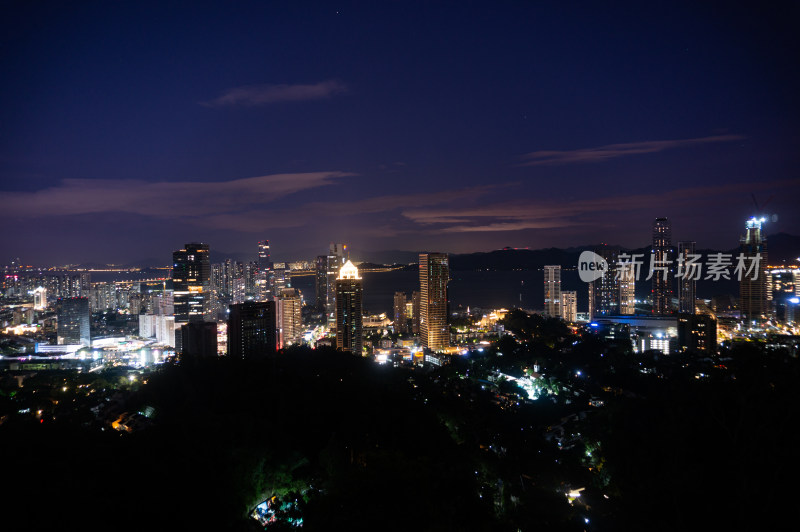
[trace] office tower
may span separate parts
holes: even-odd
[[[631,315],[635,314],[635,267],[633,263],[626,262],[622,264],[618,265],[620,294],[619,299],[619,313],[622,315]]]
[[[620,284],[617,275],[617,264],[619,253],[619,249],[614,247],[604,246],[601,248],[595,249],[595,253],[605,259],[608,264],[608,267],[601,277],[589,283],[589,317],[592,319],[598,316],[615,315],[619,313]]]
[[[327,306],[327,255],[321,255],[316,257],[315,266],[315,287],[316,309],[325,314]]]
[[[671,224],[667,218],[656,218],[653,225],[653,240],[651,253],[654,269],[652,279],[652,312],[656,315],[664,315],[671,313],[672,286],[671,267],[667,270],[659,270],[658,266],[669,266],[671,258]]]
[[[707,314],[681,313],[678,318],[678,338],[680,348],[684,351],[689,351],[704,354],[712,354],[717,352],[717,320],[713,315]]]
[[[184,248],[173,253],[173,266],[172,275],[174,294],[174,309],[176,326],[193,321],[202,321],[206,309],[210,278],[209,245],[202,243],[187,243]]]
[[[259,268],[256,261],[249,261],[243,265],[244,269],[245,300],[257,300],[259,296],[258,287],[258,278]]]
[[[276,294],[273,289],[273,279],[272,264],[270,254],[270,246],[268,240],[258,241],[258,255],[255,276],[255,282],[254,299],[258,301],[264,301],[271,300]]]
[[[577,320],[577,291],[562,291],[561,294],[562,310],[561,315],[566,321],[575,323]]]
[[[285,288],[291,288],[291,274],[287,264],[282,262],[273,264],[273,274],[274,278],[273,285],[275,295],[280,295]]]
[[[762,224],[765,219],[752,217],[746,223],[746,234],[740,238],[740,252],[745,258],[745,269],[740,284],[740,317],[749,324],[760,319],[768,313],[767,298],[767,277],[766,273],[767,255],[767,245],[766,238],[762,232]],[[757,260],[757,265],[751,273],[746,271],[751,265],[755,265]]]
[[[335,305],[336,341],[337,349],[341,350],[350,351],[354,354],[362,355],[362,322],[363,318],[362,301],[363,293],[362,282],[357,268],[349,260],[341,268],[338,277],[335,282]]]
[[[557,317],[561,316],[561,265],[544,265],[544,293],[545,315],[551,317]]]
[[[404,292],[396,292],[394,296],[394,311],[393,315],[394,329],[396,333],[403,334],[408,333],[408,318],[406,310],[408,299]]]
[[[85,346],[91,346],[90,327],[90,315],[88,298],[84,297],[72,297],[70,298],[59,298],[57,306],[57,343],[60,345],[74,345],[81,344]]]
[[[283,347],[300,343],[303,334],[302,319],[302,299],[298,290],[294,288],[284,288],[280,293],[278,301],[279,344]]]
[[[421,253],[420,258],[420,326],[421,344],[434,351],[449,347],[448,303],[447,294],[447,286],[449,279],[448,255],[444,253]]]
[[[34,310],[44,310],[47,306],[47,292],[46,288],[40,286],[33,290],[34,306]]]
[[[257,358],[276,351],[278,341],[276,304],[273,300],[263,302],[248,302],[231,305],[227,327],[228,341],[228,355],[234,358]]]
[[[681,241],[678,245],[678,261],[683,264],[681,276],[678,280],[679,313],[695,314],[696,288],[696,279],[693,271],[687,270],[686,263],[696,253],[696,243],[693,241]]]
[[[336,294],[335,285],[340,269],[345,264],[345,255],[346,245],[343,244],[331,243],[329,247],[329,252],[327,256],[327,271],[326,294],[326,312],[328,320],[328,324],[331,328],[335,326]]]
[[[421,305],[421,297],[419,291],[412,291],[411,304],[412,308],[411,319],[411,333],[414,335],[420,335]]]
[[[218,356],[217,347],[217,326],[216,322],[195,321],[184,324],[180,327],[181,343],[180,353],[182,362],[190,359],[211,358]]]
[[[271,266],[270,249],[269,240],[258,241],[258,254],[257,265],[260,270],[264,271],[268,270]]]

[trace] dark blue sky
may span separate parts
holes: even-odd
[[[766,231],[800,233],[799,43],[794,23],[800,15],[797,2],[737,8],[728,4],[460,2],[239,2],[235,3],[85,2],[77,6],[27,2],[3,2],[0,26],[0,251],[33,264],[86,261],[127,262],[150,257],[165,259],[186,241],[200,240],[223,252],[255,252],[255,241],[269,238],[276,258],[299,259],[323,253],[329,241],[346,241],[357,259],[379,250],[483,251],[505,246],[564,247],[603,241],[633,246],[647,245],[655,216],[672,218],[674,239],[695,239],[700,247],[732,248],[753,208],[751,192],[778,218]]]

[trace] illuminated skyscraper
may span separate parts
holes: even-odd
[[[59,298],[57,306],[57,343],[60,345],[72,345],[81,344],[85,346],[91,346],[90,327],[90,319],[89,300],[85,297],[71,297],[69,298]]]
[[[633,263],[624,263],[618,265],[619,275],[619,286],[620,290],[619,305],[619,313],[622,315],[631,315],[635,314],[635,267]]]
[[[408,318],[406,310],[408,299],[405,292],[396,292],[394,296],[394,312],[393,319],[395,332],[402,334],[408,332]]]
[[[656,315],[662,315],[671,313],[672,286],[671,269],[665,271],[656,269],[660,265],[668,265],[671,258],[671,224],[667,218],[656,218],[653,225],[652,259],[655,267],[652,278],[652,312]]]
[[[561,265],[544,265],[544,295],[545,315],[551,317],[557,317],[561,316]]]
[[[341,268],[338,277],[335,281],[335,305],[336,341],[337,349],[351,352],[361,356],[363,343],[362,338],[363,316],[362,302],[363,296],[362,282],[357,268],[348,260]]]
[[[268,240],[258,241],[258,258],[257,262],[259,269],[263,270],[267,270],[271,265],[270,258],[270,246]]]
[[[620,284],[617,275],[617,264],[619,253],[619,249],[607,246],[593,250],[607,261],[608,267],[602,276],[588,284],[589,292],[589,315],[590,319],[600,316],[618,314],[620,306]]]
[[[449,272],[448,255],[444,253],[421,253],[420,258],[420,326],[421,344],[434,351],[449,347],[448,303],[447,294],[447,286],[449,279]]]
[[[762,231],[762,224],[765,219],[752,217],[746,223],[746,234],[740,238],[740,252],[746,257],[744,266],[749,267],[753,263],[758,262],[757,271],[742,276],[740,284],[740,312],[742,319],[750,323],[761,319],[769,310],[767,303],[767,276],[766,272],[767,256],[767,243]]]
[[[283,290],[287,288],[291,288],[291,272],[287,263],[279,262],[281,263],[273,263],[273,274],[274,278],[273,285],[274,292],[276,296],[280,296]]]
[[[186,323],[203,321],[208,304],[208,298],[210,291],[210,276],[209,245],[202,243],[187,243],[184,248],[173,253],[173,267],[172,271],[175,321],[176,329]],[[180,343],[181,335],[176,335],[176,343]]]
[[[280,293],[278,301],[278,308],[279,342],[282,347],[286,347],[290,345],[298,344],[302,337],[303,332],[302,321],[302,301],[301,296],[298,290],[294,288],[284,288]]]
[[[577,291],[561,291],[561,298],[562,306],[561,315],[564,320],[575,323],[577,320]]]
[[[268,240],[258,241],[257,259],[256,264],[254,296],[256,300],[261,301],[268,300],[275,295],[272,289],[272,264],[270,256],[270,246]]]
[[[769,308],[776,320],[787,325],[792,324],[796,319],[796,311],[800,296],[800,268],[793,266],[769,266],[766,271],[767,279],[767,299]]]
[[[682,274],[678,281],[679,312],[687,314],[695,314],[696,290],[696,281],[694,277],[693,272],[687,271],[684,265]],[[681,241],[678,245],[678,257],[685,265],[687,260],[696,253],[696,243],[693,241]]]

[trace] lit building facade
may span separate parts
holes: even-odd
[[[619,275],[619,311],[621,315],[631,315],[635,314],[635,267],[633,263],[623,263],[618,265]]]
[[[80,344],[86,346],[91,346],[90,325],[90,317],[89,300],[85,297],[72,297],[70,298],[59,298],[57,308],[57,343],[60,345],[75,345]]]
[[[665,266],[670,264],[672,250],[671,245],[671,224],[667,218],[656,218],[653,225],[651,259],[655,266],[652,277],[652,289],[651,293],[652,305],[652,311],[654,315],[666,315],[671,313],[672,287],[671,269],[659,270],[658,265]]]
[[[34,306],[34,310],[44,310],[47,306],[47,292],[46,288],[40,286],[33,290],[33,294]]]
[[[210,276],[209,245],[202,243],[188,243],[184,248],[173,253],[173,267],[172,272],[175,320],[176,326],[193,321],[202,321],[206,310],[208,296],[210,289]]]
[[[329,247],[329,252],[327,256],[326,275],[326,312],[329,326],[334,327],[336,323],[335,310],[336,312],[336,282],[340,269],[345,263],[345,257],[346,245],[338,243],[331,243]]]
[[[617,264],[619,253],[619,249],[611,246],[604,246],[593,251],[607,261],[608,267],[602,276],[588,284],[589,298],[589,318],[593,319],[598,316],[615,315],[619,313],[620,301],[619,279],[617,275]]]
[[[767,300],[773,315],[779,322],[790,325],[796,322],[796,309],[800,295],[800,268],[792,265],[788,267],[767,267]]]
[[[362,281],[357,268],[348,260],[341,268],[338,277],[335,282],[335,305],[336,341],[337,349],[349,352],[361,356],[363,345],[362,335],[363,329],[363,292]]]
[[[279,341],[282,348],[300,343],[303,334],[302,317],[302,299],[299,291],[294,288],[284,288],[280,293],[278,304]]]
[[[561,265],[544,265],[544,295],[545,315],[551,317],[558,317],[562,315],[561,308]]]
[[[420,341],[423,346],[435,351],[449,347],[448,301],[447,294],[447,287],[449,280],[449,262],[447,253],[421,253],[420,258]]]
[[[574,323],[577,322],[577,291],[561,291],[561,315],[564,320]]]
[[[394,329],[396,333],[403,334],[408,333],[408,315],[407,311],[408,303],[408,299],[405,292],[396,292],[394,296],[394,310],[393,317]]]
[[[762,224],[765,219],[752,217],[746,223],[746,234],[740,238],[740,253],[744,256],[748,268],[753,260],[758,262],[757,270],[747,275],[743,275],[740,284],[740,300],[739,304],[741,318],[749,324],[755,321],[759,321],[769,313],[769,308],[767,302],[767,241],[762,232]]]

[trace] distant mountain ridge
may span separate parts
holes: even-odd
[[[491,270],[508,271],[524,269],[539,269],[548,264],[559,264],[566,268],[576,266],[580,253],[586,250],[594,250],[603,246],[602,244],[557,248],[553,247],[533,250],[525,248],[507,248],[484,252],[477,252],[465,254],[450,254],[450,267],[454,270]],[[797,260],[800,256],[800,236],[782,233],[767,236],[769,264],[800,264]],[[377,264],[414,264],[418,262],[419,252],[399,250],[386,250],[359,254],[362,261]],[[239,262],[256,260],[255,253],[228,253],[216,251],[212,248],[210,254],[210,262],[215,263],[221,262],[229,258]],[[168,265],[169,258],[149,258],[123,265],[124,268],[143,267],[162,267]],[[719,252],[737,254],[738,248],[723,250],[699,249],[698,253],[706,254]],[[632,249],[619,246],[608,246],[623,249],[629,253],[649,253],[650,247]],[[88,263],[80,266],[100,268],[108,266],[100,263]],[[293,260],[310,260],[310,258],[297,257]]]

